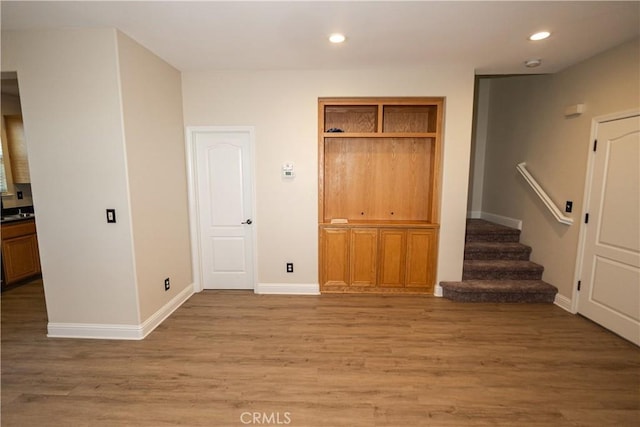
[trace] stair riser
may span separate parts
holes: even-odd
[[[499,234],[490,233],[488,234],[467,234],[465,238],[465,242],[502,242],[515,243],[519,242],[520,238],[519,233],[515,233]]]
[[[463,272],[462,280],[538,280],[542,279],[543,270],[503,270],[499,269],[491,270],[482,270],[465,269]]]
[[[496,302],[519,303],[553,303],[555,299],[555,294],[531,293],[533,294],[511,293],[481,293],[457,292],[444,289],[443,292],[443,297],[454,301],[463,302]]]
[[[528,261],[530,256],[530,251],[524,250],[520,251],[465,251],[464,256],[465,260],[516,260]]]

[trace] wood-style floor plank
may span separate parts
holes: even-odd
[[[2,426],[232,426],[255,425],[324,426],[640,426],[640,349],[580,316],[574,316],[553,305],[487,304],[464,304],[431,297],[363,295],[278,296],[238,291],[206,291],[195,295],[143,341],[107,341],[46,338],[46,314],[40,281],[2,293]],[[261,416],[257,425],[252,413]]]

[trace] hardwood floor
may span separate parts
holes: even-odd
[[[640,349],[581,317],[570,315],[554,305],[466,304],[431,297],[356,295],[289,296],[262,296],[240,291],[206,291],[195,295],[143,341],[117,341],[46,339],[46,316],[41,281],[2,293],[2,426],[231,426],[254,425],[336,426],[635,426],[640,424]]]

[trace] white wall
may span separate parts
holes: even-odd
[[[126,176],[126,168],[119,89],[115,30],[85,30],[6,32],[2,33],[2,71],[17,71],[20,87],[25,133],[27,139],[33,194],[49,323],[139,324]],[[118,223],[106,224],[105,213],[106,208],[116,208]]]
[[[135,260],[141,320],[147,319],[183,290],[192,286],[184,136],[182,111],[181,77],[180,72],[122,33],[118,33],[118,53],[120,73],[127,161]],[[165,292],[164,278],[170,278],[172,288]]]
[[[560,295],[570,301],[575,284],[574,275],[583,210],[583,199],[588,157],[592,150],[591,127],[593,118],[640,107],[640,42],[634,40],[589,59],[554,75],[510,77],[493,79],[491,83],[489,123],[483,197],[483,211],[523,220],[522,242],[533,247],[532,260],[545,266],[543,279],[558,287]],[[569,214],[576,222],[571,226],[559,224],[515,170],[516,164],[526,161],[531,173],[562,210],[567,199],[573,201],[573,213]],[[564,117],[566,107],[584,102],[587,112],[577,117]]]
[[[438,280],[459,280],[462,272],[473,98],[474,73],[472,66],[435,66],[429,69],[246,71],[206,72],[183,72],[183,92],[185,125],[250,125],[256,128],[256,173],[257,215],[258,283],[268,283],[318,284],[318,161],[317,98],[332,96],[445,96],[446,100],[440,238]],[[297,177],[291,181],[281,179],[280,170],[283,162],[294,162]],[[295,262],[295,274],[286,274],[285,262]]]

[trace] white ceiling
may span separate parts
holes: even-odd
[[[225,69],[286,69],[419,67],[435,63],[462,63],[472,65],[478,74],[552,73],[640,35],[640,2],[492,1],[394,1],[390,2],[336,1],[309,2],[305,1],[254,2],[184,1],[162,2],[158,1],[110,2],[83,1],[61,2],[20,2],[2,0],[2,30],[45,29],[69,27],[116,27],[182,71]],[[332,32],[343,32],[348,39],[343,45],[330,45],[326,39]],[[538,30],[552,31],[550,39],[535,43],[526,38]],[[523,61],[541,57],[543,65],[534,69],[524,68]]]

